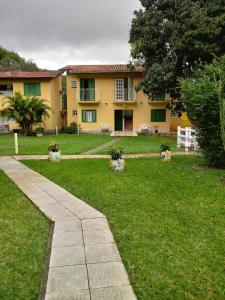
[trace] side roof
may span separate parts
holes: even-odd
[[[57,70],[59,71],[29,71],[31,72],[23,71],[0,71],[0,79],[48,79],[55,78],[61,75],[64,72],[61,70]]]
[[[116,73],[131,73],[129,72],[138,73],[142,73],[144,72],[144,68],[141,66],[136,66],[132,68],[131,68],[127,65],[121,64],[117,64],[115,65],[69,65],[61,69],[61,70],[66,71],[70,73]]]

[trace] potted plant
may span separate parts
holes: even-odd
[[[54,142],[51,142],[49,145],[48,149],[49,151],[49,161],[54,162],[60,162],[61,160],[61,154],[58,143]]]
[[[38,137],[42,137],[44,133],[44,128],[43,127],[39,127],[35,129],[36,135]]]
[[[164,143],[160,145],[160,157],[162,161],[170,161],[171,159],[171,150],[169,145],[165,143]]]
[[[125,162],[123,158],[122,159],[123,152],[122,148],[118,147],[114,147],[110,149],[109,154],[111,158],[110,163],[110,168],[115,171],[120,171],[124,170],[125,166]]]

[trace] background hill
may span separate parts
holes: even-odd
[[[9,71],[7,70],[16,71],[32,71],[39,70],[39,69],[35,63],[31,60],[26,60],[18,54],[16,52],[10,51],[7,50],[2,47],[0,47],[0,71]]]

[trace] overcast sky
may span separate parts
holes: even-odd
[[[69,64],[96,64],[119,63],[127,63],[131,57],[129,57],[130,51],[128,41],[130,28],[134,10],[140,8],[139,0],[0,0],[0,8],[1,12],[0,25],[0,45],[5,48],[15,51],[27,59],[33,59],[40,68],[57,69]]]

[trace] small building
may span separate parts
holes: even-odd
[[[0,111],[3,107],[3,104],[7,96],[12,96],[16,92],[20,92],[25,96],[36,96],[46,100],[46,104],[50,107],[49,118],[44,121],[45,130],[50,132],[56,129],[56,125],[60,129],[62,128],[64,120],[63,121],[62,106],[62,96],[61,77],[62,71],[34,71],[30,72],[14,71],[0,71]],[[8,121],[1,118],[0,121],[0,128],[3,130],[10,130],[14,129],[16,125],[14,121]]]
[[[142,67],[138,67],[131,69],[126,65],[71,65],[62,69],[67,71],[67,119],[68,125],[74,122],[79,124],[82,132],[98,132],[108,127],[113,133],[120,132],[128,132],[136,134],[143,128],[147,128],[153,133],[170,133],[171,112],[167,109],[167,105],[170,100],[170,96],[164,91],[160,91],[152,95],[150,99],[141,91],[137,92],[135,88],[140,82],[144,76]]]

